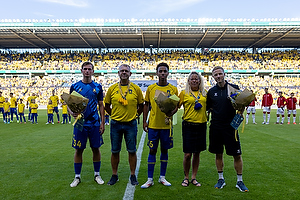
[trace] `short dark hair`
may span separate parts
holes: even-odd
[[[161,62],[163,63],[159,63],[156,68],[156,71],[158,71],[158,68],[162,66],[166,67],[168,70],[169,72],[169,67],[167,63]]]
[[[225,73],[224,69],[222,68],[223,67],[217,66],[213,68],[212,72],[214,72],[216,70],[220,69],[224,72],[222,73]]]
[[[91,62],[87,61],[83,63],[81,67],[82,70],[84,67],[84,66],[91,65],[93,70],[94,68],[94,66]]]

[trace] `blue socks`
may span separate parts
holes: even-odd
[[[75,177],[80,177],[82,165],[82,163],[74,163]]]
[[[160,172],[160,176],[165,176],[167,167],[168,159],[168,154],[161,154],[160,159],[161,163]]]
[[[148,178],[153,178],[155,164],[156,162],[156,155],[153,155],[149,154],[148,159]],[[168,159],[168,154],[161,154],[160,159],[161,163],[160,170],[160,176],[165,176],[167,167]]]
[[[154,155],[149,154],[148,159],[148,178],[153,178],[155,164],[156,162],[156,156]]]
[[[96,161],[98,162],[93,162],[94,169],[95,175],[99,175],[100,168],[101,164],[101,161]]]

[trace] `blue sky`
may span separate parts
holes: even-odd
[[[277,18],[300,18],[300,11],[299,13],[300,4],[300,0],[211,0],[139,0],[135,1],[131,0],[47,0],[10,0],[1,2],[1,6],[0,19],[79,19],[83,18],[90,19],[98,18],[111,19],[159,19],[172,18],[176,19],[187,18],[221,18],[225,19],[229,18],[233,19],[242,18],[252,19]]]

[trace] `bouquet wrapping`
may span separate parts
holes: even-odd
[[[245,107],[249,105],[254,99],[255,97],[255,93],[251,92],[250,90],[246,89],[243,91],[237,89],[228,84],[228,97],[230,100],[232,104],[234,109],[238,110],[238,115],[237,113],[231,123],[231,126],[236,130],[238,129],[239,125],[243,122],[244,118],[242,114],[243,111]]]
[[[84,97],[80,94],[75,91],[74,90],[71,94],[63,93],[61,96],[62,98],[66,103],[72,112],[77,113],[82,113],[85,109],[86,108],[89,101],[89,99]]]
[[[62,98],[66,103],[70,110],[74,113],[81,113],[81,114],[77,116],[75,121],[73,124],[74,127],[81,131],[83,130],[84,120],[82,112],[86,109],[87,105],[88,105],[89,99],[83,96],[75,91],[74,90],[71,94],[63,93],[61,96]]]
[[[154,99],[157,105],[162,112],[166,114],[169,113],[175,109],[178,104],[178,103],[180,99],[176,95],[172,95],[170,96],[166,93],[162,91],[158,90],[156,90]]]
[[[255,97],[255,93],[254,93],[247,89],[247,88],[243,91],[236,89],[229,85],[228,86],[228,96],[231,101],[232,105],[233,105],[234,109],[241,111],[242,110],[247,106],[253,101]]]

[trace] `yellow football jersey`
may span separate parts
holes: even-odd
[[[49,114],[53,114],[53,105],[52,104],[48,104],[47,107],[47,113]]]
[[[31,111],[31,113],[37,113],[38,106],[39,105],[35,103],[31,103],[30,105]]]
[[[57,95],[53,95],[55,96],[51,96],[50,99],[52,102],[53,107],[58,107],[59,99]]]
[[[197,123],[203,123],[207,122],[206,105],[206,101],[207,97],[202,95],[201,93],[194,93],[194,95],[185,93],[185,90],[182,90],[179,96],[180,97],[180,101],[179,106],[183,105],[184,109],[184,111],[182,119],[188,122]],[[201,103],[202,107],[201,109],[197,110],[194,109],[196,98],[195,100],[195,96],[198,100],[199,103]],[[198,99],[197,96],[198,97],[200,98]]]
[[[165,117],[166,117],[165,113],[161,112],[161,111],[158,107],[154,99],[155,95],[155,91],[158,90],[162,91],[169,94],[170,96],[175,94],[176,95],[178,96],[178,92],[177,87],[174,86],[169,83],[165,86],[159,86],[156,82],[148,87],[146,92],[145,101],[150,103],[151,107],[150,115],[149,118],[149,122],[148,127],[154,129],[170,129],[170,125],[167,125],[165,122]]]
[[[105,104],[112,104],[111,119],[121,122],[127,122],[131,121],[136,118],[137,112],[137,106],[138,104],[142,104],[144,101],[143,95],[141,89],[136,84],[132,83],[130,83],[130,85],[129,90],[128,85],[124,86],[121,86],[122,92],[123,94],[128,90],[128,92],[126,96],[126,100],[128,101],[128,105],[122,105],[118,100],[122,97],[119,90],[119,83],[116,83],[109,87],[109,88],[106,94],[104,101]]]
[[[17,100],[15,97],[12,97],[10,100],[11,108],[16,108],[16,104]]]
[[[25,104],[24,103],[20,103],[19,105],[18,103],[18,113],[24,113]]]

